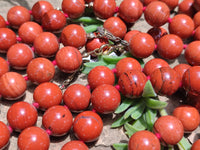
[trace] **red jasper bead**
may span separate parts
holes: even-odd
[[[7,28],[0,28],[0,52],[6,53],[9,48],[13,45],[17,43],[15,31],[14,33],[11,29]]]
[[[31,16],[28,9],[22,6],[12,6],[14,7],[10,8],[7,14],[7,19],[9,23],[10,26],[14,28],[18,28],[24,23],[31,20]]]
[[[128,31],[125,35],[123,39],[127,41],[129,44],[131,39],[131,38],[138,33],[140,33],[140,31],[136,30],[130,30],[132,31]]]
[[[193,131],[199,126],[200,122],[200,116],[198,110],[194,107],[187,105],[181,105],[183,106],[176,107],[173,111],[173,116],[177,117],[182,123],[185,131],[187,132],[191,132]]]
[[[114,85],[115,79],[114,73],[107,67],[105,66],[97,66],[93,68],[89,73],[87,78],[88,82],[89,85],[91,89],[93,89],[102,84],[107,84]]]
[[[118,61],[115,68],[116,68],[116,76],[118,77],[122,74],[127,71],[137,70],[142,71],[142,68],[139,62],[135,59],[131,57],[127,57],[125,58],[124,58]]]
[[[4,74],[9,71],[9,66],[7,62],[4,58],[0,57],[0,65],[1,63],[0,68],[0,77]]]
[[[75,140],[68,142],[64,145],[62,146],[61,150],[73,150],[77,149],[84,150],[89,150],[89,149],[85,143],[81,141]]]
[[[200,11],[198,12],[196,12],[193,18],[194,24],[195,24],[195,28],[197,28],[200,24],[200,18],[199,20],[200,16]]]
[[[165,95],[169,96],[175,93],[178,89],[180,85],[181,81],[181,79],[178,73],[174,70],[169,67],[162,67],[157,69],[152,73],[150,75],[150,80],[154,88],[155,92],[161,95]]]
[[[154,27],[150,29],[146,32],[152,36],[156,44],[157,44],[161,37],[163,37],[163,36],[168,34],[166,30],[164,28],[160,27]]]
[[[174,1],[168,0],[159,0],[161,1],[167,4],[167,5],[170,9],[171,10],[175,9],[178,5],[179,4],[179,0],[172,0]]]
[[[19,70],[26,69],[26,68],[29,63],[34,57],[34,53],[33,53],[31,48],[27,45],[22,43],[18,43],[13,45],[8,49],[7,55],[7,59],[10,65],[14,68]]]
[[[145,58],[150,56],[153,52],[155,48],[155,42],[151,35],[148,35],[150,34],[139,32],[141,33],[139,33],[132,37],[131,41],[130,39],[129,47],[129,51],[134,57],[139,58]]]
[[[181,38],[174,34],[169,34],[167,35],[166,35],[160,38],[160,39],[157,44],[157,50],[160,56],[166,59],[174,59],[181,55],[181,53],[183,49],[183,42]]]
[[[177,65],[173,68],[180,76],[182,80],[183,76],[183,75],[187,69],[189,69],[191,66],[187,64],[179,64]]]
[[[168,6],[163,2],[159,1],[154,1],[147,5],[146,9],[145,9],[144,14],[145,20],[148,21],[146,22],[152,26],[157,27],[164,25],[167,22],[170,15],[170,10]]]
[[[195,11],[193,7],[194,0],[183,0],[178,6],[178,13],[181,14],[185,14],[191,17],[195,14]]]
[[[33,98],[36,103],[38,103],[40,109],[45,110],[53,106],[58,105],[61,103],[62,99],[62,92],[60,88],[55,84],[50,82],[44,82],[46,83],[42,83],[36,87],[33,93]]]
[[[0,15],[0,28],[6,28],[6,22],[2,15]]]
[[[10,136],[10,132],[6,124],[1,121],[0,122],[0,135],[1,139],[0,144],[0,149],[5,149],[9,142]]]
[[[4,73],[0,78],[0,93],[2,96],[4,98],[8,100],[14,100],[18,99],[24,95],[27,87],[26,81],[25,80],[21,74],[14,72],[6,72],[8,73]]]
[[[59,49],[59,43],[57,38],[53,33],[49,32],[44,32],[40,34],[35,38],[33,45],[34,49],[34,50],[39,56],[46,57],[50,57],[54,56]]]
[[[195,41],[196,40],[200,40],[200,26],[199,26],[195,29],[194,36]]]
[[[131,150],[142,150],[147,149],[145,150],[149,149],[160,150],[160,143],[158,138],[151,132],[146,130],[141,130],[143,131],[139,131],[133,134],[129,140],[128,145],[128,149]]]
[[[198,150],[200,146],[200,139],[196,140],[192,145],[191,150]]]
[[[141,0],[123,0],[120,5],[119,8],[119,15],[125,22],[129,23],[133,23],[138,20],[141,16],[143,12],[143,4],[139,1]]]
[[[50,10],[43,15],[42,19],[41,23],[42,21],[42,26],[45,30],[53,32],[60,32],[60,30],[62,30],[66,24],[66,18],[64,14],[60,11],[55,9],[51,10]]]
[[[83,28],[79,25],[73,24],[69,24],[71,25],[66,26],[63,30],[61,34],[61,41],[64,46],[72,46],[78,48],[80,48],[84,46],[87,40],[86,33]]]
[[[34,127],[29,127],[23,130],[19,136],[18,139],[17,143],[18,145],[19,150],[28,150],[26,149],[33,150],[37,150],[35,149],[42,150],[47,150],[49,149],[50,141],[48,134],[42,129],[38,127],[36,127],[32,126]]]
[[[34,22],[29,21],[31,22],[26,22],[21,25],[18,30],[18,34],[20,38],[21,38],[23,43],[32,44],[33,44],[33,43],[35,39],[39,34],[43,32],[43,31],[42,27],[38,24]]]
[[[163,67],[169,67],[169,65],[165,60],[158,58],[154,58],[150,60],[144,65],[143,72],[148,76],[149,76],[157,69]]]
[[[154,1],[158,1],[156,0],[142,0],[143,5],[146,6],[152,2]]]
[[[186,61],[191,65],[200,65],[200,52],[199,54],[200,50],[200,41],[194,41],[190,43],[189,43],[185,51],[185,55],[184,53]]]
[[[77,48],[71,46],[67,46],[62,48],[57,52],[56,57],[56,63],[57,65],[60,70],[66,73],[72,73],[78,70],[82,64],[82,56],[80,52]]]
[[[103,129],[103,122],[101,118],[97,113],[90,111],[86,111],[82,112],[75,117],[73,124],[73,130],[75,134],[76,137],[81,140],[85,142],[92,142],[97,140],[101,134],[101,133]]]
[[[41,57],[33,59],[28,65],[27,68],[27,73],[28,79],[34,83],[39,84],[39,83],[48,82],[54,77],[55,71],[54,65],[53,65],[51,61],[45,58],[39,58]]]
[[[122,38],[124,37],[127,31],[127,28],[125,23],[118,17],[111,17],[109,18],[104,22],[103,27],[114,35],[114,36]]]
[[[63,12],[67,14],[69,17],[70,18],[77,18],[81,17],[85,10],[85,1],[83,0],[63,0],[62,3],[62,8]]]
[[[94,0],[93,5],[93,11],[95,15],[96,16],[102,19],[106,19],[113,16],[115,12],[116,7],[116,3],[115,0]]]
[[[21,132],[19,131],[21,131],[28,127],[34,126],[36,124],[38,115],[37,112],[37,111],[34,106],[26,102],[20,101],[21,102],[14,103],[9,109],[7,113],[7,119],[9,124],[13,130]]]
[[[131,98],[140,97],[142,94],[144,87],[146,83],[147,79],[145,75],[145,74],[140,71],[136,70],[132,70],[132,71],[125,72],[121,74],[119,78],[118,83],[120,87],[120,92],[127,97]]]
[[[71,129],[73,121],[73,118],[71,112],[67,108],[63,106],[57,105],[58,106],[53,106],[48,109],[44,114],[42,118],[42,125],[43,125],[45,129],[49,129],[51,131],[51,135],[56,136],[60,136],[64,135]]]
[[[66,106],[72,111],[76,112],[85,110],[89,105],[91,96],[91,94],[89,90],[86,86],[79,84],[73,84],[73,85],[68,86],[64,93],[63,97],[63,101]]]
[[[169,27],[169,31],[171,34],[175,34],[179,36],[180,38],[185,39],[186,39],[192,36],[194,28],[194,23],[192,19],[187,15],[183,14],[179,14],[175,16],[174,16],[169,24],[168,29]]]
[[[159,134],[161,137],[162,144],[167,144],[174,145],[178,143],[182,138],[184,133],[184,129],[182,124],[180,120],[177,118],[173,116],[168,115],[166,116],[162,116],[158,118],[154,124],[154,133]]]

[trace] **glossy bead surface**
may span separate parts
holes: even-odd
[[[129,43],[132,37],[138,33],[140,33],[140,31],[136,30],[130,30],[132,31],[128,31],[125,35],[123,39],[127,41]]]
[[[191,150],[198,150],[200,146],[200,139],[196,140],[192,145]]]
[[[70,18],[77,18],[81,17],[85,10],[85,1],[83,0],[63,0],[62,3],[62,8],[63,12],[67,14],[69,17]]]
[[[51,131],[51,135],[56,136],[60,136],[64,135],[71,129],[73,121],[73,118],[71,112],[66,107],[58,105],[57,105],[49,108],[44,114],[42,118],[42,125],[43,125],[45,129],[49,129]]]
[[[0,15],[0,28],[6,28],[6,22],[2,15]]]
[[[194,24],[195,24],[195,28],[197,28],[200,24],[200,18],[199,20],[200,16],[200,10],[198,13],[197,11],[193,18]]]
[[[34,50],[39,56],[46,57],[50,57],[54,56],[59,49],[59,43],[57,38],[53,33],[49,32],[44,32],[40,34],[35,38],[33,45],[34,49]]]
[[[54,65],[53,65],[51,61],[45,58],[43,58],[39,57],[34,59],[28,64],[27,69],[27,73],[28,79],[34,83],[39,84],[39,83],[48,82],[54,77],[55,71]]]
[[[0,68],[0,77],[4,74],[9,71],[9,66],[7,62],[4,58],[0,57],[0,65],[1,63]]]
[[[187,64],[180,64],[176,65],[173,69],[178,73],[182,80],[183,76],[183,75],[187,69],[189,69],[191,66]]]
[[[186,51],[185,49],[185,55],[184,53],[186,61],[191,65],[200,65],[200,41],[194,41],[190,43],[187,45]]]
[[[161,1],[167,4],[167,5],[170,9],[171,10],[172,10],[178,6],[179,2],[179,0],[172,0],[174,1],[168,0],[159,0]]]
[[[8,145],[10,137],[10,132],[7,126],[4,122],[0,121],[0,149],[3,149]]]
[[[75,134],[75,135],[78,139],[83,141],[86,142],[92,142],[97,140],[101,134],[101,133],[103,129],[103,122],[101,118],[97,113],[90,111],[85,111],[83,112],[82,112],[75,117],[73,125],[73,130]]]
[[[164,28],[160,27],[153,27],[146,32],[151,35],[153,38],[156,44],[157,44],[161,37],[163,37],[163,36],[168,34],[166,30]]]
[[[184,0],[181,2],[180,3],[178,6],[178,13],[181,14],[185,14],[191,17],[195,14],[195,11],[193,7],[194,0]]]
[[[108,84],[113,85],[115,81],[115,77],[114,74],[108,67],[104,66],[97,66],[93,68],[89,73],[87,78],[88,82],[89,85],[91,89],[93,89],[102,84]]]
[[[60,88],[55,84],[50,82],[44,82],[46,83],[42,83],[36,87],[33,93],[33,98],[36,103],[38,103],[40,109],[45,110],[51,107],[52,106],[59,105],[61,103],[62,99],[62,92]]]
[[[71,46],[67,46],[62,48],[57,52],[56,57],[56,63],[57,65],[60,70],[66,73],[72,73],[78,70],[82,64],[82,57],[80,51],[76,48]]]
[[[27,45],[22,43],[18,43],[13,45],[8,49],[7,55],[7,59],[10,65],[14,68],[19,70],[26,69],[26,68],[29,63],[34,57],[34,53],[33,53],[31,48]]]
[[[34,126],[36,124],[37,118],[38,116],[37,111],[34,107],[34,106],[26,102],[20,101],[21,102],[14,103],[9,109],[7,113],[7,118],[8,122],[12,129],[19,132],[23,130],[28,127]]]
[[[63,101],[66,106],[71,110],[69,111],[73,111],[76,112],[85,110],[89,105],[91,96],[91,94],[89,90],[86,86],[79,84],[74,84],[67,87],[67,88],[64,93],[63,97]]]
[[[2,96],[4,98],[8,100],[14,100],[18,99],[24,95],[27,87],[26,81],[25,80],[21,74],[14,72],[8,72],[4,74],[0,77],[0,93]]]
[[[152,26],[157,27],[164,25],[167,22],[170,15],[170,10],[168,6],[163,2],[159,1],[155,1],[153,2],[152,2],[148,5],[147,6],[144,12],[144,16],[146,21],[148,21],[146,22]]]
[[[19,150],[37,150],[35,149],[42,150],[47,150],[49,149],[50,141],[48,134],[42,129],[38,127],[36,127],[32,126],[34,127],[29,127],[23,130],[19,136],[18,139],[17,143],[18,145]]]
[[[74,149],[81,150],[89,150],[89,149],[85,143],[81,141],[75,140],[71,141],[70,141],[65,144],[62,146],[61,150],[76,150]]]
[[[162,67],[157,69],[152,73],[150,75],[150,80],[154,88],[155,92],[161,95],[165,95],[169,96],[175,93],[178,89],[180,85],[181,81],[181,79],[178,73],[174,70],[169,67]]]

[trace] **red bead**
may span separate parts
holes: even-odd
[[[143,12],[143,4],[139,1],[141,0],[123,0],[120,5],[119,8],[119,15],[125,22],[129,23],[133,23],[137,21],[141,16]]]
[[[0,68],[0,77],[4,74],[9,71],[9,66],[7,62],[4,58],[0,57],[0,65],[1,63]]]
[[[79,25],[73,24],[69,24],[71,25],[66,26],[63,30],[61,34],[61,42],[62,42],[64,46],[73,46],[77,48],[80,48],[84,46],[87,40],[86,33],[84,29]]]
[[[102,84],[107,84],[114,85],[115,79],[114,73],[107,67],[105,66],[97,66],[93,68],[89,73],[87,78],[88,82],[89,85],[91,89],[95,89],[98,86]]]
[[[42,129],[38,127],[36,127],[32,126],[34,127],[29,127],[23,130],[19,136],[18,139],[18,144],[17,142],[19,150],[37,150],[35,149],[42,150],[47,150],[49,149],[50,141],[48,134]]]
[[[195,30],[194,35],[194,39],[199,41],[200,39],[200,26],[198,26]]]
[[[62,8],[63,12],[67,14],[69,17],[70,18],[78,18],[82,16],[85,10],[85,1],[83,0],[63,0],[62,3]]]
[[[22,43],[18,43],[13,45],[8,49],[7,55],[7,59],[9,63],[13,68],[21,70],[22,69],[26,69],[26,68],[29,63],[34,57],[34,53],[33,53],[31,48],[27,45]]]
[[[137,58],[145,58],[150,56],[153,52],[155,48],[155,42],[153,38],[149,34],[145,33],[141,33],[143,32],[139,33],[132,37],[132,39],[130,41],[129,46],[129,50],[132,55]]]
[[[53,33],[49,32],[44,32],[40,34],[35,38],[33,45],[34,46],[34,50],[39,56],[46,57],[50,57],[54,56],[59,49],[59,43],[57,38]]]
[[[25,80],[21,74],[14,72],[8,72],[4,74],[0,77],[0,93],[2,96],[4,98],[8,100],[14,100],[18,99],[24,95],[27,87],[26,81]]]
[[[146,6],[152,2],[154,1],[158,1],[156,0],[142,0],[143,5]]]
[[[167,144],[174,145],[176,144],[182,139],[184,132],[183,126],[180,120],[177,118],[173,116],[167,115],[168,116],[163,116],[158,118],[154,124],[154,129],[153,129],[155,133],[159,134],[161,137],[162,144]]]
[[[180,14],[182,14],[180,13],[185,14],[191,17],[195,14],[195,11],[193,7],[194,0],[183,0],[178,6],[178,13]]]
[[[76,140],[72,140],[74,141],[70,141],[66,143],[66,144],[62,146],[61,150],[73,150],[77,149],[82,150],[89,150],[89,149],[85,143],[84,145],[84,142]]]
[[[33,43],[35,39],[39,34],[43,32],[43,31],[42,27],[38,24],[34,22],[26,22],[24,23],[19,27],[18,32],[19,37],[23,40],[21,41],[28,44],[33,44]]]
[[[179,64],[177,65],[173,68],[180,76],[182,80],[183,76],[183,75],[187,69],[189,69],[191,66],[187,64]]]
[[[0,28],[6,28],[6,22],[2,15],[0,15]]]
[[[118,83],[120,87],[120,92],[127,97],[132,98],[139,97],[141,96],[145,85],[147,80],[146,76],[140,71],[136,70],[132,70],[132,71],[125,72],[121,74],[119,78]]]
[[[0,52],[2,52],[6,53],[9,48],[13,45],[17,43],[15,31],[14,33],[11,29],[7,28],[0,28]]]
[[[138,32],[139,33],[141,32],[137,30],[130,30],[132,31],[128,31],[125,35],[123,39],[127,41],[129,44],[131,39],[134,35],[135,36]]]
[[[160,150],[160,143],[158,138],[151,132],[146,130],[141,130],[143,131],[139,131],[133,134],[129,140],[128,145],[128,149],[131,150],[145,150],[149,149],[154,150]]]
[[[91,95],[91,94],[89,90],[86,86],[79,84],[74,84],[67,87],[67,88],[64,93],[63,97],[63,101],[64,103],[71,111],[76,112],[85,110],[89,106]]]
[[[58,105],[61,103],[62,99],[62,92],[60,88],[55,84],[50,82],[44,82],[46,83],[42,83],[36,87],[33,93],[33,98],[35,102],[39,104],[39,108],[43,110],[45,110],[53,106]]]
[[[199,54],[200,50],[200,41],[194,41],[190,43],[189,43],[185,51],[185,58],[187,62],[191,65],[200,65],[200,52]]]
[[[152,73],[150,75],[150,80],[154,88],[155,92],[161,95],[165,95],[169,96],[175,93],[179,88],[181,81],[181,79],[178,73],[174,70],[168,67],[162,67],[158,69],[157,69]]]
[[[71,113],[67,108],[63,106],[57,105],[58,106],[53,106],[48,109],[44,114],[42,118],[42,125],[43,125],[45,129],[49,129],[50,130],[52,134],[50,135],[56,136],[60,136],[64,135],[71,129],[73,121],[73,118]]]
[[[191,150],[198,150],[200,146],[200,139],[196,140],[192,145]]]
[[[179,0],[172,0],[174,1],[170,0],[159,0],[161,1],[167,4],[167,5],[170,9],[171,10],[175,9],[178,5],[179,4]]]
[[[106,19],[113,16],[115,12],[116,7],[116,3],[115,0],[94,0],[93,5],[93,9],[95,16],[96,16],[102,19]]]
[[[175,34],[179,36],[180,38],[185,39],[191,37],[193,33],[194,27],[194,23],[192,19],[187,15],[183,14],[179,14],[175,16],[174,16],[169,24],[168,29],[169,27],[169,31],[171,34]]]
[[[45,58],[43,58],[39,57],[34,59],[28,64],[27,69],[27,73],[28,79],[34,83],[39,84],[39,83],[48,82],[54,77],[55,71],[54,65],[53,65],[51,61]]]
[[[66,73],[72,73],[78,70],[82,64],[82,56],[80,52],[77,48],[71,46],[67,46],[62,48],[57,52],[56,57],[56,61],[58,68],[62,71]]]
[[[172,34],[167,34],[169,35],[166,35],[160,38],[160,40],[158,42],[157,46],[157,50],[160,56],[166,59],[174,59],[180,56],[182,52],[183,48],[183,42],[181,38],[176,35]]]
[[[21,131],[28,127],[34,126],[36,124],[38,115],[37,112],[37,111],[34,106],[26,102],[21,101],[21,102],[14,103],[9,109],[7,113],[7,119],[9,124],[13,130],[21,132],[19,131]]]
[[[200,11],[198,12],[194,15],[193,19],[195,26],[196,29],[200,24],[200,18],[199,20],[200,16]]]
[[[109,18],[104,22],[103,27],[110,32],[115,36],[121,38],[123,38],[125,35],[127,31],[127,28],[125,23],[118,17],[111,17]]]
[[[103,129],[103,122],[101,118],[97,113],[90,111],[84,111],[76,116],[74,120],[73,126],[73,130],[75,134],[78,139],[83,141],[86,142],[92,142],[97,140],[101,134],[101,133]]]
[[[161,37],[163,37],[163,36],[168,34],[166,30],[164,28],[160,27],[154,27],[150,29],[146,32],[152,36],[156,44],[157,44]]]
[[[47,1],[39,1],[35,3],[32,8],[32,15],[35,21],[39,22],[40,24],[43,15],[50,10],[53,10],[54,9],[51,3]]]
[[[10,136],[10,132],[8,128],[5,123],[4,124],[1,120],[0,122],[0,135],[1,139],[0,144],[0,149],[2,149],[6,148],[9,143]]]
[[[22,6],[12,6],[14,7],[10,8],[7,14],[7,19],[9,23],[10,26],[14,28],[19,28],[22,24],[31,20],[31,16],[28,9]]]
[[[159,27],[163,25],[167,22],[170,15],[170,10],[168,6],[163,2],[159,1],[154,1],[147,5],[146,10],[145,8],[144,15],[145,19],[149,25],[150,24],[151,26],[158,27]]]

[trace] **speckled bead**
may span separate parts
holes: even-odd
[[[0,149],[5,149],[9,143],[10,136],[10,132],[7,126],[4,122],[0,121],[0,135],[1,139],[0,144]]]
[[[70,141],[65,144],[62,146],[61,150],[72,150],[76,149],[85,150],[89,150],[89,149],[85,143],[81,141],[75,140],[71,141]]]

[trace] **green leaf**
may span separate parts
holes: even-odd
[[[136,111],[141,105],[145,105],[143,103],[143,101],[139,101],[139,102],[127,110],[124,115],[124,119],[127,119],[131,114],[132,116],[132,112],[133,114],[135,110]]]
[[[143,92],[142,97],[156,97],[157,95],[155,92],[153,87],[150,81],[151,80],[148,80],[145,85]]]
[[[131,121],[133,119],[129,117],[130,118],[124,119],[124,118],[122,115],[121,117],[116,120],[116,121],[112,123],[111,128],[114,128],[119,127],[123,125],[127,122]]]
[[[139,107],[131,114],[131,118],[135,119],[135,120],[141,117],[144,111],[145,107],[145,105],[141,104],[143,105],[139,105],[141,106]]]
[[[187,140],[184,136],[179,142],[177,145],[178,145],[179,150],[190,150],[191,149],[191,145],[189,141],[188,142],[188,138]]]
[[[161,109],[165,108],[168,104],[167,102],[162,101],[150,98],[144,98],[144,103],[145,101],[146,106],[152,109]]]
[[[126,57],[125,55],[119,56],[112,56],[106,55],[102,55],[104,61],[110,64],[115,64],[120,60]]]
[[[147,128],[145,120],[144,121],[143,117],[141,117],[135,121],[134,122],[132,125],[135,129],[139,131],[144,130]]]
[[[86,26],[83,27],[86,33],[91,33],[96,31],[99,26],[103,26],[100,24],[95,24]]]
[[[113,148],[116,150],[128,150],[128,144],[126,143],[115,143],[114,145],[113,143]]]
[[[135,132],[139,131],[138,130],[134,128],[131,124],[127,123],[126,124],[125,122],[124,127],[126,131],[125,133],[129,136],[129,139]]]
[[[110,69],[111,69],[115,68],[115,64],[109,64],[105,66],[108,67]]]
[[[96,62],[90,62],[84,63],[84,66],[87,67],[93,68],[97,66],[106,66],[108,64],[102,61],[98,61]]]
[[[93,17],[84,16],[76,19],[72,19],[72,22],[78,23],[89,24],[103,24],[103,21],[97,19]]]
[[[91,71],[92,68],[90,67],[85,67],[85,65],[82,71],[82,73],[87,74]]]
[[[118,114],[124,111],[134,103],[134,100],[132,99],[127,98],[125,99],[124,99],[120,105],[115,111],[116,114]]]
[[[143,115],[145,119],[147,127],[147,128],[149,131],[153,131],[153,126],[156,119],[157,114],[157,110],[153,109],[151,109],[147,107],[145,113]]]

